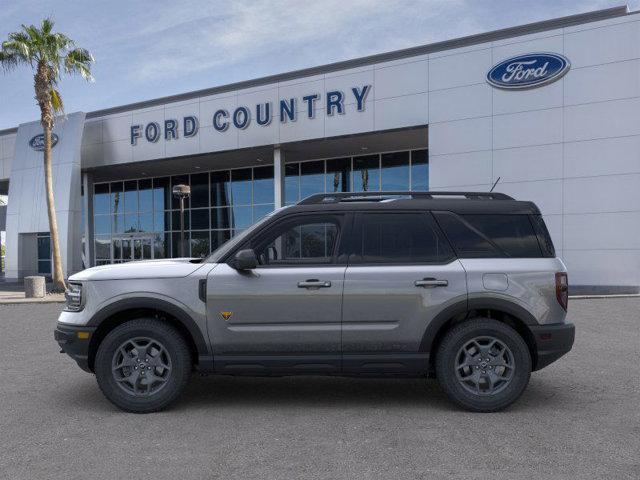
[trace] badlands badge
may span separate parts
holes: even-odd
[[[222,318],[226,321],[227,321],[232,317],[233,313],[229,311],[223,311],[219,312]]]

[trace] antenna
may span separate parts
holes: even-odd
[[[500,180],[502,178],[499,176],[489,191],[489,193],[493,192],[494,189]]]

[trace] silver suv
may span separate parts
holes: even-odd
[[[66,308],[59,317],[54,339],[86,371],[95,373],[99,387],[110,401],[127,412],[151,412],[165,408],[182,393],[193,370],[223,375],[311,375],[436,377],[450,399],[463,408],[483,412],[501,410],[521,396],[533,371],[543,368],[570,350],[574,339],[574,325],[565,321],[568,295],[567,271],[557,256],[537,206],[497,193],[433,192],[319,194],[272,213],[213,252],[208,258],[149,261],[91,268],[70,277]]]

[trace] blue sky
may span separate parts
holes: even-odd
[[[35,23],[48,14],[54,18],[57,28],[91,51],[96,59],[94,70],[95,82],[89,85],[78,79],[65,78],[60,87],[67,112],[94,110],[358,57],[561,16],[620,5],[620,1],[598,0],[325,0],[303,1],[281,0],[225,1],[102,1],[62,0],[52,1],[0,0],[0,39],[5,40],[9,32],[18,30],[22,23]],[[0,129],[16,126],[20,123],[38,119],[38,111],[33,98],[32,75],[28,69],[18,69],[6,74],[0,71]],[[640,0],[627,2],[632,10],[640,7]]]

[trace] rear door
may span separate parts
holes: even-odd
[[[429,213],[414,211],[402,212],[359,212],[355,218],[348,266],[345,276],[343,303],[343,325],[342,342],[344,371],[356,373],[368,372],[411,373],[424,371],[427,367],[427,353],[420,351],[422,339],[431,320],[444,309],[458,302],[466,302],[467,291],[465,272]]]

